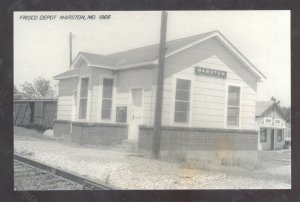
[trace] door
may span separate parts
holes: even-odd
[[[271,144],[270,147],[271,145],[271,150],[274,150],[274,129],[271,129]]]
[[[142,122],[142,114],[143,116],[142,109],[143,111],[142,106],[142,88],[133,88],[135,89],[131,89],[130,102],[130,111],[128,119],[129,124],[128,135],[128,139],[131,140],[137,141],[138,140],[139,126]]]

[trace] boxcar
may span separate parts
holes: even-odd
[[[57,99],[22,99],[20,100],[15,100],[14,103],[13,115],[14,117],[14,124],[18,126],[33,127],[45,129],[49,128],[53,128],[54,120],[56,119],[57,111]]]

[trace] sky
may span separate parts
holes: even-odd
[[[14,83],[18,89],[21,89],[20,85],[27,81],[31,82],[36,78],[41,76],[50,80],[53,86],[57,86],[57,81],[53,80],[54,76],[69,69],[69,32],[74,34],[72,50],[73,60],[80,51],[95,53],[103,55],[148,45],[159,43],[160,21],[161,11],[117,11],[73,12],[15,12],[14,17]],[[167,41],[216,30],[221,31],[224,36],[268,78],[264,82],[258,82],[257,100],[269,100],[273,96],[281,101],[281,106],[290,106],[291,94],[291,86],[290,36],[290,11],[168,11]],[[58,17],[63,15],[95,15],[96,19],[76,20],[62,20]],[[102,15],[110,15],[110,19],[98,19]],[[44,18],[50,15],[56,15],[54,20]],[[30,16],[36,16],[38,20],[34,20],[35,17],[30,18]]]

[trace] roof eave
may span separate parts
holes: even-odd
[[[116,68],[112,66],[108,66],[95,64],[88,64],[88,67],[94,67],[107,70],[116,70]]]
[[[258,81],[263,81],[267,79],[267,78],[263,73],[259,71],[257,67],[250,62],[233,44],[228,40],[223,35],[221,32],[217,31],[216,32],[214,36],[216,36],[223,42],[225,46],[229,48],[233,54],[234,55],[244,64],[248,67],[249,67],[249,70],[254,73],[254,74],[258,79]]]
[[[74,75],[61,76],[57,75],[59,76],[54,76],[53,79],[56,80],[60,80],[65,79],[78,77],[78,74],[72,74]]]
[[[56,102],[59,100],[56,98],[51,98],[47,99],[17,99],[13,101],[16,102],[20,102],[18,103],[29,102]]]
[[[137,63],[129,65],[119,66],[121,67],[116,70],[118,71],[128,70],[130,69],[145,68],[153,68],[157,67],[157,63],[156,65],[153,61],[146,61],[148,62],[138,63]]]
[[[143,68],[152,68],[157,67],[157,63],[156,65],[153,61],[149,61],[145,62],[139,63],[134,63],[129,65],[117,66],[109,66],[94,64],[88,64],[89,67],[95,67],[108,70],[116,71],[120,71],[132,69]]]

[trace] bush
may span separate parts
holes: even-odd
[[[47,130],[46,130],[43,132],[43,136],[49,137],[53,137],[53,130],[49,129]]]
[[[290,143],[287,141],[286,141],[282,148],[285,149],[289,149],[290,147]]]

